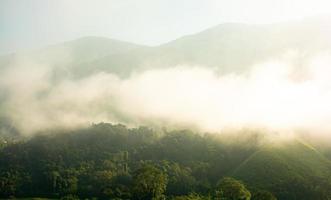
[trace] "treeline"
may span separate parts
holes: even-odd
[[[258,133],[249,133],[247,137],[231,142],[231,138],[225,138],[219,135],[211,134],[198,134],[187,130],[175,131],[156,131],[146,127],[129,129],[122,125],[114,125],[102,123],[87,128],[73,131],[59,131],[35,136],[25,141],[19,141],[4,144],[0,151],[0,198],[27,197],[40,197],[70,199],[135,199],[139,200],[158,199],[226,199],[233,200],[240,199],[251,200],[275,199],[283,194],[292,194],[287,199],[291,199],[303,191],[293,191],[291,185],[281,188],[266,188],[245,184],[241,181],[236,179],[234,172],[237,167],[258,150],[262,136]],[[327,190],[330,185],[326,185]]]

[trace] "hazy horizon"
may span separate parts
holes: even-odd
[[[289,2],[284,0],[275,2],[271,0],[266,1],[258,0],[250,1],[238,0],[229,2],[212,0],[206,1],[156,1],[146,0],[137,2],[131,1],[102,0],[94,1],[87,0],[81,1],[73,1],[28,0],[20,1],[0,0],[0,25],[1,29],[0,38],[0,55],[30,49],[39,48],[43,46],[88,36],[99,36],[151,46],[159,45],[183,36],[195,33],[220,24],[229,23],[266,24],[295,20],[313,16],[330,15],[329,8],[330,4],[327,0],[309,1],[293,1]]]

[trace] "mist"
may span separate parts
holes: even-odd
[[[75,128],[101,122],[121,123],[131,126],[145,125],[159,127],[165,127],[188,128],[211,132],[218,132],[225,129],[256,128],[266,128],[286,133],[291,131],[300,130],[310,131],[317,135],[326,134],[331,128],[330,120],[331,116],[331,82],[328,76],[330,74],[331,54],[327,52],[322,52],[308,58],[298,64],[297,51],[287,51],[283,56],[265,61],[251,66],[247,66],[250,70],[246,73],[235,73],[221,74],[214,68],[202,66],[178,65],[165,68],[158,68],[132,73],[128,78],[121,78],[115,74],[103,72],[98,72],[80,79],[76,79],[67,77],[53,82],[52,75],[55,69],[49,65],[32,60],[20,59],[11,66],[4,69],[0,76],[0,90],[2,94],[1,107],[1,115],[9,119],[24,134],[29,134],[53,128]]]

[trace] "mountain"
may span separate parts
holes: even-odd
[[[118,55],[109,55],[85,64],[87,65],[99,67],[107,71],[123,74],[146,69],[164,67],[172,67],[178,65],[195,65],[207,67],[213,67],[224,73],[235,72],[243,72],[248,70],[251,65],[271,59],[282,57],[289,51],[296,51],[298,59],[304,59],[322,51],[331,50],[331,40],[329,36],[331,33],[331,26],[328,20],[316,19],[309,19],[301,21],[266,25],[257,25],[237,24],[233,23],[220,25],[196,34],[182,37],[166,44],[146,49],[138,49]]]
[[[330,20],[322,18],[309,18],[304,20],[291,22],[265,25],[251,25],[235,23],[222,24],[199,33],[182,37],[168,43],[162,45],[151,47],[98,37],[88,37],[55,45],[49,46],[43,49],[31,53],[14,55],[9,58],[4,55],[0,60],[0,64],[2,67],[11,63],[18,57],[34,58],[40,62],[53,66],[62,67],[66,66],[66,70],[70,72],[74,77],[83,77],[99,71],[103,71],[117,74],[124,77],[129,75],[133,72],[142,70],[177,66],[178,65],[194,65],[206,67],[212,67],[223,73],[241,73],[247,71],[251,65],[265,61],[269,59],[281,58],[289,51],[295,51],[296,59],[299,67],[305,59],[317,53],[331,50],[331,40],[329,36],[331,32]]]
[[[130,51],[134,49],[143,48],[148,48],[148,47],[127,42],[100,37],[86,37],[82,38],[57,44],[48,46],[37,50],[18,53],[0,57],[0,70],[10,66],[28,63],[35,63],[39,65],[43,65],[46,67],[50,67],[56,71],[64,72],[69,73],[74,76],[87,69],[83,69],[82,64],[85,63],[101,59],[106,56],[121,54]],[[88,66],[98,70],[98,66],[90,65]],[[77,70],[75,66],[79,66]]]

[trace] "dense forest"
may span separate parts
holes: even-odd
[[[105,123],[99,123],[86,128],[68,131],[61,130],[44,132],[28,138],[11,138],[5,137],[1,138],[0,157],[0,198],[14,198],[39,197],[60,199],[135,199],[139,200],[158,199],[190,200],[197,199],[259,200],[292,199],[331,199],[331,162],[326,153],[316,149],[302,140],[295,139],[281,143],[273,143],[266,139],[266,135],[259,131],[244,130],[229,134],[225,133],[215,134],[199,133],[188,130],[157,130],[146,127],[130,128],[120,124],[116,125]]]

